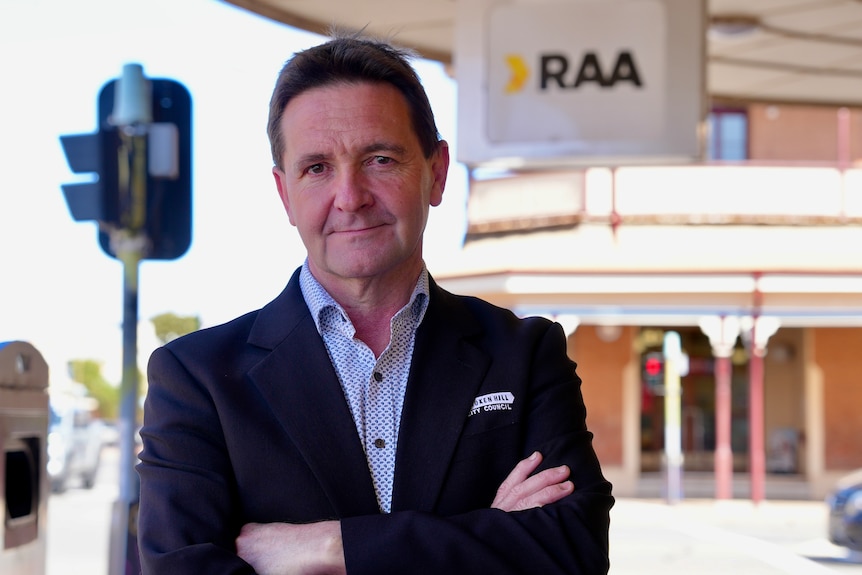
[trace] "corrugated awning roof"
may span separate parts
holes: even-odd
[[[707,34],[707,90],[712,99],[754,101],[787,102],[857,106],[862,105],[862,0],[710,0],[707,5],[711,25]],[[334,25],[350,29],[365,29],[372,33],[389,37],[416,50],[425,58],[451,62],[454,48],[455,0],[224,0],[263,16],[301,29],[324,34]]]

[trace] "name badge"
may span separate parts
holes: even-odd
[[[481,412],[504,411],[511,411],[514,400],[514,395],[510,392],[497,392],[475,397],[469,415],[471,417]]]

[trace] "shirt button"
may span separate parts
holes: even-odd
[[[374,380],[377,382],[382,382],[383,378],[383,375],[379,372],[375,371],[373,374]]]
[[[375,448],[381,449],[385,448],[386,444],[384,440],[380,438],[379,438],[374,441]]]

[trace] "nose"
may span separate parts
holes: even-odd
[[[370,205],[373,201],[368,183],[359,170],[342,170],[337,179],[334,202],[336,208],[345,212],[356,212]]]

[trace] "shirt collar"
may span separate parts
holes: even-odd
[[[302,293],[319,333],[323,333],[322,322],[325,314],[333,308],[344,318],[349,318],[341,306],[326,290],[311,273],[307,258],[302,265],[299,281]],[[409,307],[416,328],[421,323],[427,309],[430,291],[429,286],[429,274],[424,263],[418,279],[408,304],[396,315],[401,315],[404,310]]]

